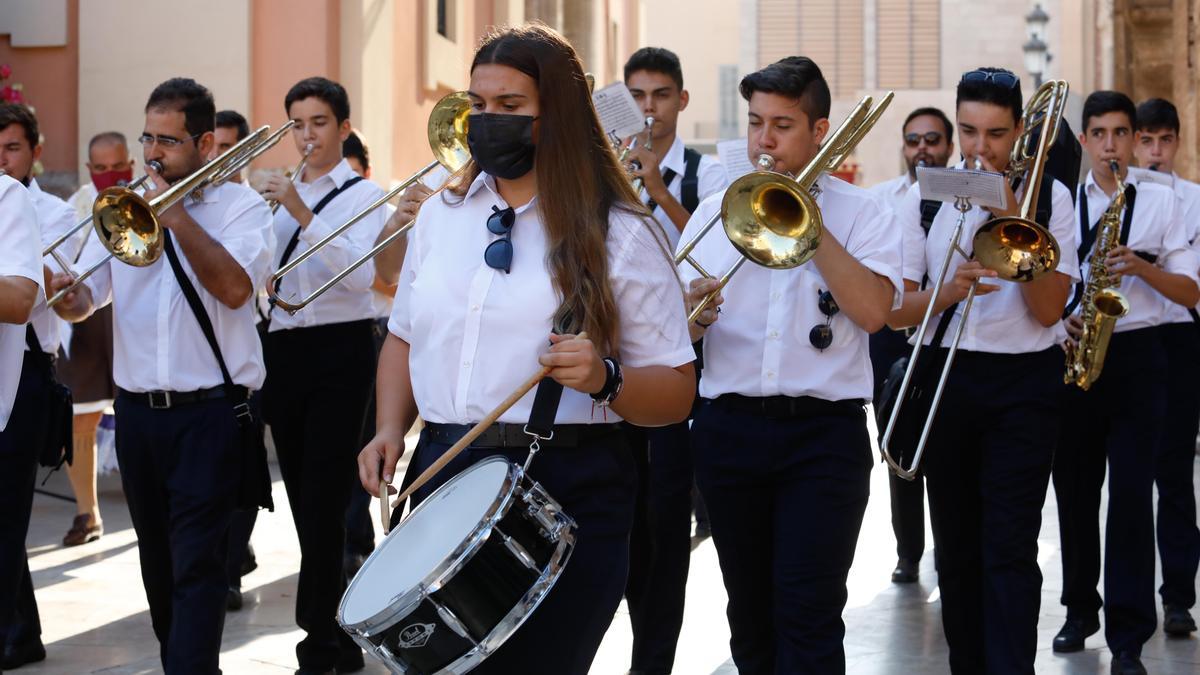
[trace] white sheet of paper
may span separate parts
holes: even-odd
[[[748,142],[746,138],[739,138],[717,142],[716,147],[719,159],[726,171],[730,183],[755,170],[754,166],[750,161],[748,155]]]
[[[973,206],[988,207],[1002,209],[1007,208],[1007,192],[1005,186],[1005,179],[1002,174],[984,171],[928,167],[917,167],[917,176],[922,198],[952,203],[958,198],[968,198]]]
[[[626,85],[619,81],[593,92],[593,102],[605,133],[610,136],[623,140],[645,129],[645,118]]]

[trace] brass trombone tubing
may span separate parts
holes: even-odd
[[[293,303],[282,299],[275,290],[276,282],[319,251],[370,213],[389,202],[441,164],[437,159],[430,163],[358,213],[318,242],[307,249],[274,273],[267,281],[266,290],[273,303],[290,314],[299,311],[373,257],[411,229],[415,223],[415,219],[409,222],[377,244],[369,251],[299,302]],[[428,196],[434,196],[449,184],[449,178],[443,185]]]
[[[294,170],[291,179],[291,183],[295,184],[304,170],[311,154],[312,154],[314,147],[310,142],[306,147],[301,160]],[[271,213],[275,215],[280,207],[280,202],[276,200],[271,200]]]
[[[247,167],[255,159],[276,145],[282,139],[283,135],[296,124],[295,120],[289,120],[282,125],[259,143],[246,149],[226,167],[213,177],[211,184],[216,185],[222,184]]]
[[[213,184],[216,176],[222,175],[230,162],[241,161],[248,149],[252,149],[262,143],[270,128],[264,125],[240,141],[225,152],[185,178],[179,181],[147,203],[152,213],[157,214],[169,209],[189,194],[208,185]],[[115,257],[115,253],[110,250],[109,254],[75,278],[71,284],[58,292],[47,301],[48,306],[53,307],[84,281]],[[143,199],[128,188],[121,188],[139,200]]]
[[[80,231],[92,223],[94,218],[94,213],[89,215],[45,248],[42,254],[44,256],[51,255],[62,267],[64,272],[71,274],[71,268],[55,250],[76,235]],[[150,178],[148,173],[125,186],[131,190],[136,190]],[[157,172],[162,172],[162,166],[159,162],[152,160],[146,164]],[[88,237],[85,233],[84,243]]]

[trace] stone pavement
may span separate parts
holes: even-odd
[[[32,675],[92,673],[127,674],[159,672],[158,646],[152,633],[139,573],[136,542],[116,476],[101,478],[101,506],[107,533],[97,542],[68,550],[58,545],[74,514],[72,503],[38,494],[28,544],[48,652],[47,661],[15,671]],[[948,674],[932,553],[924,556],[919,584],[900,586],[890,584],[889,575],[895,560],[885,469],[877,464],[872,477],[872,493],[850,578],[848,604],[845,612],[847,671],[853,675]],[[221,665],[226,674],[284,674],[295,670],[294,645],[302,636],[293,623],[294,594],[299,551],[282,483],[275,482],[276,513],[261,512],[253,539],[260,567],[245,578],[246,608],[227,617]],[[737,673],[729,659],[724,590],[711,540],[700,541],[693,552],[684,625],[674,671],[680,675]],[[1053,655],[1049,643],[1065,617],[1057,599],[1062,585],[1053,492],[1044,507],[1039,556],[1045,578],[1039,632],[1038,674],[1107,674],[1110,656],[1100,633],[1088,640],[1085,652],[1066,656]],[[1200,674],[1200,639],[1168,640],[1160,630],[1145,647],[1144,660],[1150,672],[1157,675]],[[591,672],[603,675],[619,675],[627,671],[631,634],[623,606],[607,635]],[[61,494],[71,494],[64,476],[53,477],[44,489]],[[371,663],[365,673],[386,673],[382,666]]]

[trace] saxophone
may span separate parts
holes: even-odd
[[[1088,278],[1080,304],[1083,327],[1078,346],[1067,341],[1065,383],[1074,384],[1086,391],[1099,378],[1116,321],[1129,312],[1129,301],[1116,288],[1120,282],[1108,273],[1105,263],[1108,254],[1119,242],[1121,219],[1125,206],[1125,186],[1118,173],[1119,165],[1115,160],[1109,162],[1117,184],[1113,199],[1097,225],[1099,229],[1090,261]]]

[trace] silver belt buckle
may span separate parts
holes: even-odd
[[[149,408],[159,410],[172,408],[171,396],[171,392],[167,391],[152,391],[148,393]]]

